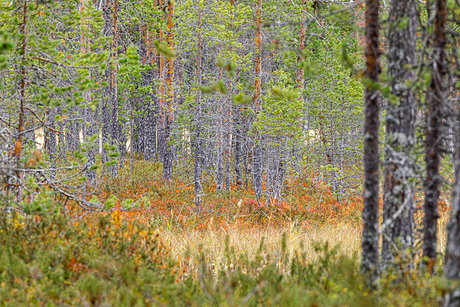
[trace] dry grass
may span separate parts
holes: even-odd
[[[237,266],[241,268],[245,267],[244,259],[254,260],[257,256],[261,243],[264,239],[263,251],[259,254],[267,262],[275,260],[282,270],[288,270],[289,266],[283,266],[283,250],[282,245],[283,233],[286,237],[286,244],[285,257],[292,259],[296,252],[306,252],[308,260],[313,262],[317,261],[318,256],[315,252],[315,242],[327,242],[332,246],[339,246],[339,255],[352,256],[360,251],[361,227],[348,224],[335,227],[328,227],[309,231],[293,226],[289,228],[243,229],[235,228],[216,230],[183,232],[167,231],[162,232],[162,238],[170,245],[171,253],[178,259],[186,276],[193,271],[195,275],[201,255],[203,255],[208,266],[217,273],[221,269]],[[236,257],[232,257],[229,264],[228,250],[226,242]]]
[[[263,250],[260,254],[266,263],[275,260],[281,270],[287,271],[290,265],[283,265],[283,252],[282,247],[283,233],[286,237],[286,247],[285,254],[290,260],[294,257],[296,252],[305,252],[309,261],[314,264],[320,256],[315,251],[316,242],[328,242],[330,247],[338,247],[338,254],[350,257],[357,256],[356,261],[360,261],[362,226],[354,224],[333,225],[307,231],[303,228],[294,226],[282,228],[268,227],[264,229],[231,228],[216,230],[194,231],[164,230],[161,235],[169,246],[173,256],[177,259],[185,276],[197,273],[200,257],[204,257],[206,264],[216,273],[222,269],[238,267],[244,268],[244,259],[252,260],[257,257],[261,242],[264,240]],[[438,251],[443,255],[446,245],[446,227],[449,217],[448,213],[444,213],[439,220],[438,229]],[[229,260],[227,242],[234,256]],[[416,256],[416,261],[421,256]]]

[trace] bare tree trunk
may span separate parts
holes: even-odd
[[[242,184],[241,161],[241,149],[242,145],[241,143],[242,139],[241,135],[241,131],[240,124],[241,126],[240,116],[241,112],[237,111],[234,115],[234,130],[235,128],[234,135],[234,160],[235,158],[234,166],[234,170],[236,178],[236,184],[239,188]]]
[[[409,68],[415,64],[417,20],[417,0],[392,0],[390,8],[390,16],[388,66],[388,73],[392,81],[390,85],[392,94],[398,97],[398,101],[388,103],[386,121],[385,183],[384,192],[383,222],[382,231],[383,235],[382,258],[382,266],[387,267],[394,263],[395,256],[399,254],[404,259],[408,257],[407,252],[414,242],[414,222],[413,215],[415,210],[413,181],[414,175],[414,164],[413,151],[415,143],[415,93],[407,84],[415,79],[415,72]],[[403,27],[401,23],[407,19],[407,25]]]
[[[98,134],[98,130],[96,124],[95,113],[91,108],[87,107],[85,111],[85,120],[88,124],[85,128],[86,131],[84,135],[87,137],[94,136],[92,135]],[[91,147],[88,151],[88,167],[90,167],[96,163],[96,151],[98,150],[99,146],[98,138],[96,138],[97,141],[94,147],[92,145]],[[89,168],[86,172],[86,176],[90,179],[95,179],[96,177],[96,171],[94,170],[89,170]]]
[[[378,265],[379,261],[378,256],[379,249],[378,242],[379,235],[378,230],[379,186],[379,154],[378,150],[379,136],[379,94],[373,88],[373,84],[379,82],[379,76],[380,72],[379,59],[380,52],[379,47],[379,0],[366,0],[366,65],[365,76],[368,82],[365,89],[365,112],[364,135],[364,171],[365,177],[363,199],[363,217],[362,256],[361,267],[363,272],[369,275],[369,284],[371,287],[378,278]]]
[[[163,178],[168,180],[171,179],[173,172],[173,151],[170,144],[171,135],[172,127],[174,119],[174,112],[173,108],[174,102],[174,61],[171,57],[167,61],[166,83],[167,91],[167,102],[165,118],[164,141],[165,148],[164,149],[163,174]],[[173,1],[168,1],[167,6],[167,27],[168,31],[167,36],[167,41],[170,48],[174,48],[174,38],[173,29],[174,25],[173,20],[174,12]]]
[[[142,104],[142,111],[143,129],[142,134],[138,135],[138,138],[142,138],[143,147],[142,151],[144,154],[144,159],[151,160],[155,158],[156,154],[156,111],[156,104],[157,100],[155,96],[157,93],[147,95]],[[145,52],[143,59],[143,63],[150,66],[150,70],[144,73],[144,83],[154,89],[156,88],[154,82],[158,77],[153,65],[155,64],[156,54],[153,41],[155,39],[154,32],[145,30],[143,37],[144,48]],[[156,2],[153,3],[156,7]]]
[[[97,133],[97,128],[94,111],[89,107],[85,107],[83,116],[84,122],[82,126],[83,139],[90,137]],[[91,180],[96,178],[96,174],[95,170],[90,169],[95,163],[96,148],[90,146],[86,154],[88,159],[87,164],[87,169],[85,172],[86,177]],[[81,37],[80,41],[81,45],[81,52],[84,54],[88,53],[89,47],[87,34],[88,36],[88,28],[87,23],[85,19],[81,17],[81,25],[80,27]],[[53,131],[48,138],[54,149],[56,146],[56,137]],[[92,102],[92,92],[91,90],[84,93],[85,99],[87,103]],[[49,115],[53,130],[55,125],[54,123],[55,117],[55,110],[52,110]],[[84,1],[80,0],[80,12],[83,13],[86,9]],[[92,73],[89,69],[89,79],[93,78],[92,77]],[[97,149],[99,145],[99,142],[97,142]],[[49,157],[52,157],[51,152]]]
[[[231,135],[232,129],[232,112],[231,107],[232,109],[231,94],[229,89],[229,95],[224,99],[225,105],[224,104],[225,110],[225,123],[224,146],[224,150],[225,172],[225,189],[229,192],[231,185],[231,143],[232,133]],[[230,90],[230,85],[229,88]]]
[[[112,121],[110,108],[111,100],[111,80],[112,74],[110,68],[105,71],[104,79],[108,84],[105,89],[104,96],[101,108],[102,124],[102,143],[103,145],[110,142],[111,133],[112,127]],[[104,36],[109,37],[113,35],[112,7],[111,0],[102,0],[102,11],[104,20],[103,33]],[[107,149],[106,151],[103,146],[102,160],[103,164],[109,160]],[[111,55],[112,51],[113,44],[108,48]]]
[[[262,65],[262,32],[261,28],[262,16],[262,0],[258,0],[257,4],[256,17],[256,53],[255,82],[256,94],[254,98],[256,119],[261,107],[261,87]],[[255,191],[256,197],[260,198],[262,191],[262,150],[260,142],[262,137],[256,133],[254,149],[253,160],[253,183]]]
[[[224,177],[223,153],[223,107],[221,102],[218,102],[218,109],[217,114],[218,112],[217,134],[217,166],[216,183],[216,187],[217,191],[221,191],[223,187]],[[220,76],[222,77],[222,70]]]
[[[197,43],[197,69],[196,73],[197,77],[196,109],[195,120],[195,136],[194,140],[195,144],[194,173],[194,178],[195,200],[195,205],[200,211],[201,207],[201,195],[202,191],[201,180],[201,138],[201,123],[202,119],[201,112],[201,91],[200,87],[202,82],[201,75],[202,63],[201,59],[202,55],[202,48],[201,41],[202,37],[201,32],[201,11],[199,14],[199,21]]]
[[[23,134],[25,122],[26,89],[27,65],[25,64],[27,59],[27,15],[28,1],[24,0],[22,21],[21,30],[21,34],[23,35],[22,48],[22,59],[24,63],[21,70],[20,93],[20,104],[18,124],[18,132],[16,138],[13,155],[16,160],[16,165],[19,170],[20,168],[20,160],[23,149]],[[21,190],[18,182],[18,188],[16,197],[18,202],[21,200]],[[23,179],[23,173],[18,170],[16,173],[17,179]]]
[[[111,71],[111,80],[110,101],[112,114],[111,119],[111,124],[112,124],[110,137],[112,146],[117,146],[120,153],[124,153],[123,152],[122,146],[126,146],[120,140],[121,128],[119,120],[118,111],[118,82],[117,78],[118,72],[118,7],[118,0],[112,0],[112,36],[113,38],[111,50],[112,54],[112,62],[113,68]],[[111,168],[111,172],[113,176],[117,176],[118,172],[118,163]]]
[[[56,139],[55,128],[55,118],[56,112],[54,108],[51,108],[49,111],[47,120],[48,124],[48,127],[45,127],[44,138],[45,136],[45,148],[49,156],[51,168],[56,168],[56,162],[57,158],[56,151]],[[52,170],[50,173],[50,179],[53,180],[56,178],[56,171]]]
[[[440,159],[441,135],[443,115],[442,104],[445,97],[444,82],[444,77],[446,73],[445,66],[445,46],[446,42],[445,33],[446,29],[447,9],[446,0],[435,0],[435,6],[434,33],[433,58],[431,64],[431,79],[430,86],[428,90],[428,120],[426,136],[426,159],[427,177],[425,191],[425,206],[423,256],[427,258],[426,263],[429,272],[433,274],[436,260],[437,232],[437,220],[439,216],[438,211],[439,187],[441,180],[440,169]]]

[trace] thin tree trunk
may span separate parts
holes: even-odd
[[[144,130],[142,134],[144,146],[143,150],[144,154],[144,159],[151,160],[155,158],[156,154],[156,108],[156,103],[157,99],[155,99],[156,93],[149,95],[143,105],[143,110]],[[154,68],[156,53],[153,45],[153,41],[155,38],[153,31],[146,31],[146,55],[147,59],[143,62],[148,64],[151,68],[149,71],[144,74],[145,83],[155,89],[154,82],[156,78],[156,71]],[[156,7],[156,0],[154,4]]]
[[[196,106],[195,123],[195,134],[194,141],[195,145],[194,160],[194,178],[195,200],[195,205],[198,210],[202,209],[201,208],[201,195],[202,191],[201,182],[201,140],[201,122],[202,118],[201,113],[201,90],[200,88],[202,80],[201,79],[201,73],[202,65],[201,61],[202,53],[202,45],[201,38],[202,40],[201,29],[201,11],[199,14],[198,36],[197,39],[197,68],[196,72],[197,80]]]
[[[261,87],[262,65],[262,32],[261,28],[262,16],[262,0],[258,0],[256,14],[256,56],[255,79],[255,83],[256,93],[254,99],[256,119],[257,121],[257,115],[261,108]],[[262,193],[262,157],[261,138],[256,132],[253,160],[253,183],[256,196],[259,199]]]
[[[159,72],[160,76],[159,97],[159,103],[157,109],[157,114],[159,114],[158,132],[158,149],[159,159],[162,164],[164,169],[165,151],[165,141],[166,119],[166,73],[165,64],[166,60],[164,55],[159,54]],[[163,41],[164,37],[164,32],[161,28],[159,31],[160,41]],[[158,5],[163,6],[163,0],[160,0]]]
[[[217,135],[217,164],[216,185],[216,189],[217,191],[221,191],[223,187],[224,177],[223,153],[223,107],[221,102],[219,100],[218,105],[218,109],[217,114],[218,112]],[[220,76],[222,79],[222,69],[220,72]]]
[[[104,81],[108,83],[107,87],[105,89],[104,96],[101,108],[102,126],[102,141],[103,147],[102,161],[103,163],[107,162],[109,158],[107,150],[104,147],[105,144],[110,142],[110,139],[112,127],[112,121],[110,108],[111,100],[111,81],[112,73],[110,69],[106,69],[104,77]],[[113,35],[112,7],[111,0],[102,0],[102,11],[104,20],[103,33],[104,37],[109,37]],[[109,46],[109,53],[112,54],[112,50],[113,44]]]
[[[240,120],[240,116],[241,112],[238,110],[234,115],[234,130],[235,128],[234,137],[234,157],[235,161],[234,164],[234,168],[236,179],[236,184],[239,188],[242,184],[241,163],[241,131],[240,127],[241,123]]]
[[[18,125],[18,134],[16,139],[15,150],[15,155],[19,164],[19,159],[22,152],[23,142],[23,134],[25,122],[26,87],[26,80],[27,68],[24,64],[21,70],[20,95],[20,105]],[[27,0],[25,0],[23,8],[23,21],[21,27],[21,34],[23,35],[22,50],[22,56],[23,62],[26,62],[27,56],[27,20],[27,7],[28,5]]]
[[[112,36],[113,38],[111,50],[112,52],[112,62],[113,68],[111,72],[111,88],[110,101],[112,114],[111,119],[112,123],[111,132],[111,145],[117,146],[122,155],[124,151],[122,147],[126,145],[120,141],[121,127],[119,120],[118,111],[118,81],[117,77],[118,73],[118,9],[118,0],[113,0],[112,7]],[[118,172],[118,163],[113,166],[111,172],[113,176],[117,176]]]
[[[56,140],[55,129],[55,118],[56,112],[54,108],[51,108],[49,111],[47,120],[48,124],[48,130],[46,126],[45,129],[44,133],[45,141],[45,146],[44,146],[49,156],[51,169],[52,168],[56,168],[56,162],[57,158],[56,153]],[[53,170],[50,173],[50,179],[53,180],[56,178],[56,172],[57,171]]]
[[[174,118],[174,112],[173,108],[174,102],[174,61],[172,58],[168,58],[167,63],[166,81],[167,89],[167,104],[165,118],[165,129],[164,133],[165,143],[163,167],[163,178],[169,180],[171,179],[173,172],[173,151],[170,144],[171,135]],[[167,27],[168,31],[167,36],[167,41],[170,48],[174,48],[174,38],[173,29],[174,25],[173,20],[174,12],[173,1],[168,1],[167,6]]]

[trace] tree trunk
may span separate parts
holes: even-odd
[[[20,104],[18,124],[18,132],[16,138],[14,149],[14,156],[16,160],[16,165],[19,170],[20,167],[20,160],[23,148],[23,134],[25,122],[26,89],[27,65],[23,64],[21,71],[20,92]],[[22,59],[24,63],[26,63],[27,57],[27,12],[28,4],[27,0],[24,1],[22,16],[23,19],[21,27],[21,34],[23,35],[22,50]],[[20,171],[17,171],[16,174],[17,178],[22,179],[23,175]],[[20,188],[18,188],[17,199],[19,202],[21,197]]]
[[[417,0],[392,0],[390,8],[390,20],[389,33],[388,74],[392,81],[390,85],[391,93],[397,97],[397,101],[388,103],[386,121],[385,183],[384,190],[383,222],[382,231],[383,235],[382,258],[382,267],[387,267],[394,263],[395,257],[398,254],[407,259],[406,251],[414,244],[414,220],[413,216],[415,208],[413,179],[414,175],[414,164],[413,151],[415,143],[415,93],[407,84],[415,80],[415,73],[411,68],[415,63],[417,20]],[[402,22],[407,19],[407,26],[401,26]]]
[[[254,98],[254,104],[256,117],[255,120],[257,120],[257,115],[261,108],[261,87],[262,65],[262,33],[261,29],[262,15],[262,0],[258,0],[256,14],[256,53],[255,82],[256,94]],[[260,142],[261,138],[256,131],[254,150],[253,159],[253,183],[256,197],[259,199],[262,193],[262,150]]]
[[[236,179],[236,184],[239,188],[242,184],[241,163],[241,149],[242,145],[241,143],[242,139],[241,135],[241,131],[240,124],[241,126],[240,116],[241,112],[239,110],[235,112],[234,117],[234,125],[233,125],[235,130],[234,133],[234,157],[235,161],[234,164],[234,168]]]
[[[111,71],[111,85],[110,96],[111,114],[111,124],[112,124],[110,137],[112,146],[117,146],[120,153],[122,154],[124,151],[122,147],[126,145],[122,142],[120,142],[121,126],[119,121],[118,110],[118,82],[117,78],[118,72],[118,7],[118,0],[113,0],[112,7],[112,36],[113,38],[111,50],[112,54],[112,62],[113,68]],[[117,176],[118,172],[118,162],[111,168],[111,172],[113,176]]]
[[[444,272],[444,276],[452,280],[460,280],[460,134],[457,133],[456,147],[457,147],[455,158],[455,183],[453,189],[453,199],[450,220],[447,226],[447,241],[445,261]],[[454,290],[452,293],[448,293],[445,298],[444,307],[460,307],[460,296]],[[456,115],[460,121],[460,112]]]
[[[223,108],[222,104],[219,100],[218,103],[218,109],[217,114],[218,112],[217,135],[217,164],[216,185],[216,189],[217,191],[221,191],[223,187],[224,177],[223,153],[223,117]],[[221,69],[220,76],[222,79],[222,71]]]
[[[379,94],[373,88],[373,84],[379,82],[380,67],[379,64],[379,0],[366,0],[366,63],[365,76],[369,84],[367,84],[364,92],[365,100],[364,147],[364,171],[365,177],[363,199],[363,214],[362,259],[361,266],[363,273],[368,275],[369,279],[369,285],[372,286],[378,277],[378,254],[379,250],[378,241],[379,236],[378,231],[379,187],[379,154],[378,150],[379,136]]]
[[[55,124],[55,118],[56,112],[54,108],[50,108],[49,111],[47,121],[49,127],[45,127],[44,135],[45,139],[45,148],[49,156],[50,162],[50,167],[54,169],[56,166],[57,155],[56,154],[56,143]],[[56,176],[56,171],[51,169],[50,176],[50,180],[55,180]]]
[[[112,121],[110,108],[111,100],[111,69],[106,69],[104,77],[104,81],[108,83],[107,87],[105,89],[103,100],[101,108],[102,124],[102,143],[103,145],[110,142],[110,139],[112,127]],[[102,11],[104,20],[103,33],[104,37],[109,37],[113,35],[112,7],[111,0],[102,0]],[[107,149],[106,151],[103,146],[102,162],[105,163],[109,160]],[[109,53],[112,54],[112,50],[113,44],[109,46]]]
[[[424,208],[425,212],[424,225],[424,231],[423,254],[429,272],[433,274],[436,260],[437,230],[439,187],[441,180],[441,176],[439,171],[440,165],[440,155],[442,122],[443,118],[442,105],[444,98],[444,77],[446,73],[445,66],[445,46],[446,42],[445,33],[446,29],[447,9],[446,0],[435,0],[434,34],[433,57],[431,64],[431,79],[428,91],[428,119],[426,137],[426,162],[427,176],[425,190],[425,201]]]
[[[173,151],[170,144],[173,121],[174,121],[174,112],[173,108],[174,104],[174,62],[173,58],[168,58],[167,61],[166,82],[167,90],[167,102],[165,118],[164,141],[165,148],[164,149],[163,174],[163,178],[169,180],[171,179],[173,172]],[[167,36],[167,41],[170,48],[174,48],[174,36],[173,32],[174,22],[173,24],[174,12],[173,1],[168,1],[167,6],[167,27],[168,31]]]
[[[201,38],[202,40],[201,31],[201,13],[200,11],[199,20],[198,32],[197,43],[197,68],[196,72],[197,78],[196,108],[195,121],[195,132],[194,141],[195,145],[194,160],[194,178],[195,200],[195,205],[198,210],[202,209],[201,208],[201,196],[202,192],[201,179],[201,137],[201,122],[202,118],[201,113],[201,90],[200,88],[202,80],[201,81],[201,76],[202,62],[201,64],[202,51]]]

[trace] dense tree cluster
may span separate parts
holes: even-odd
[[[14,49],[5,54],[3,61],[9,65],[1,72],[3,101],[9,101],[1,106],[7,151],[5,163],[10,170],[4,172],[10,190],[3,196],[17,205],[24,200],[25,178],[32,174],[23,168],[43,146],[46,156],[40,168],[38,182],[54,186],[55,190],[71,194],[70,188],[61,186],[66,178],[83,175],[81,188],[105,175],[116,176],[119,168],[129,167],[134,159],[158,160],[163,166],[164,180],[170,180],[178,169],[182,180],[194,182],[196,206],[201,202],[203,174],[215,183],[218,190],[229,190],[232,186],[255,190],[258,202],[273,205],[281,200],[283,184],[287,175],[298,173],[306,165],[314,166],[319,176],[325,177],[340,198],[346,187],[343,172],[346,165],[358,164],[360,159],[361,111],[362,86],[348,66],[342,64],[344,54],[350,62],[357,62],[358,30],[354,21],[362,9],[355,5],[327,19],[307,1],[146,1],[139,4],[114,0],[98,2],[86,1],[34,2],[25,0],[19,3],[2,2],[2,22],[7,40],[14,42]],[[89,208],[96,205],[80,199]]]

